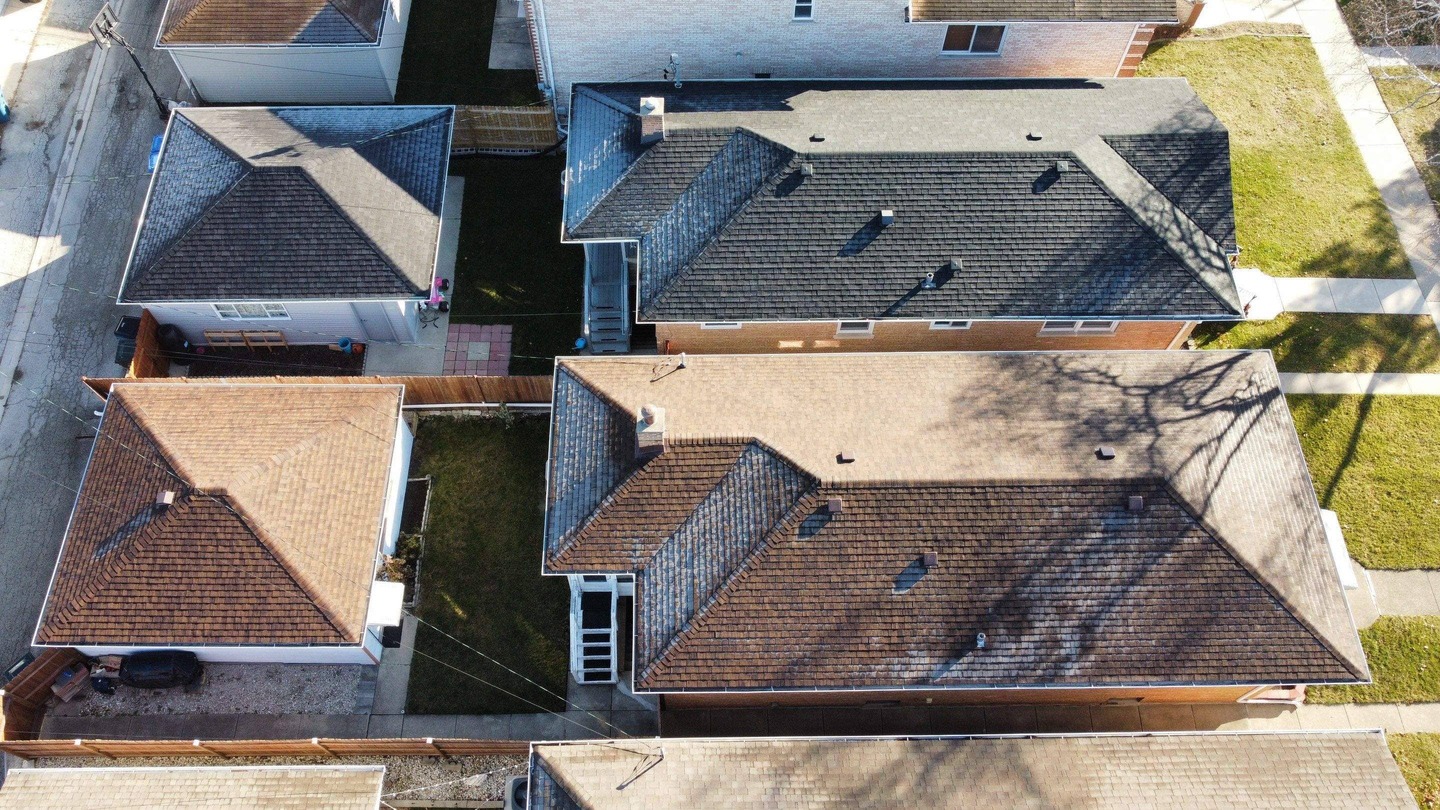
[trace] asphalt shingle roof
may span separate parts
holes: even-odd
[[[546,529],[546,570],[555,573],[634,573],[637,585],[636,688],[649,691],[1068,685],[1204,684],[1354,681],[1367,678],[1364,657],[1336,576],[1305,463],[1268,353],[1108,353],[926,354],[689,357],[685,368],[656,370],[654,358],[563,359],[557,367]],[[667,450],[643,463],[635,458],[634,418],[646,403],[665,409]],[[1101,444],[1117,448],[1114,461],[1095,458]],[[939,554],[935,569],[919,565],[925,551]],[[832,496],[844,503],[839,515],[826,512]],[[1144,498],[1143,510],[1129,511],[1130,496]],[[981,631],[990,639],[983,652],[973,642]]]
[[[1232,318],[1242,310],[1226,253],[1235,249],[1227,132],[1183,80],[984,82],[689,82],[681,89],[651,82],[578,86],[574,94],[565,221],[571,239],[636,239],[640,245],[639,319],[649,321],[917,318],[1092,317]],[[650,147],[639,145],[638,99],[651,95],[665,98],[665,139]],[[937,273],[937,289],[921,288],[926,272]],[[881,209],[894,210],[894,225],[879,224]]]
[[[353,45],[378,43],[388,4],[383,0],[227,0],[170,0],[158,37],[159,46],[216,45]]]
[[[11,768],[0,792],[0,810],[71,810],[101,801],[113,808],[145,808],[149,810],[220,810],[260,808],[271,810],[374,810],[379,807],[384,767],[318,767],[263,767]]]
[[[684,807],[693,810],[757,810],[779,806],[801,810],[847,810],[871,807],[975,808],[1093,808],[1097,810],[1139,810],[1145,808],[1264,810],[1411,810],[1416,806],[1380,731],[1346,732],[1232,733],[1067,736],[1034,738],[659,740],[652,742],[631,740],[536,744],[531,751],[530,810],[641,810]]]
[[[1127,22],[1176,22],[1182,19],[1178,3],[1174,0],[911,0],[910,17],[915,22],[972,22],[1024,20],[1029,21],[1104,21]]]
[[[408,298],[426,295],[433,279],[453,112],[453,107],[298,107],[294,108],[211,108],[178,110],[173,117],[120,295],[124,302]]]
[[[255,386],[125,384],[113,386],[36,637],[43,644],[353,644],[362,640],[400,405],[398,386]],[[174,505],[156,508],[157,495],[175,491]]]

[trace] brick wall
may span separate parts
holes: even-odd
[[[881,322],[876,323],[871,338],[836,338],[836,322],[782,322],[744,325],[741,329],[703,329],[697,324],[657,324],[657,343],[662,352],[721,353],[743,353],[875,351],[933,351],[956,350],[981,351],[1012,350],[1165,349],[1190,328],[1188,323],[1178,322],[1122,322],[1113,335],[1059,336],[1039,336],[1039,321],[1000,321],[976,322],[968,330],[932,330],[928,322]]]
[[[666,0],[609,5],[595,0],[535,0],[542,5],[559,105],[568,105],[571,84],[578,81],[614,81],[626,79],[659,79],[673,52],[678,56],[681,79],[750,78],[756,73],[770,73],[776,78],[840,78],[1027,77],[1032,76],[1113,77],[1132,43],[1136,27],[1133,23],[1011,23],[999,56],[948,56],[940,54],[946,24],[905,22],[906,0],[814,0],[814,21],[793,21],[793,3],[788,0],[731,0],[725,3]]]
[[[1235,703],[1254,687],[1190,687],[1087,689],[939,690],[777,693],[772,692],[709,694],[679,693],[664,694],[662,709],[667,710],[717,708],[831,706],[859,706],[869,703],[898,703],[902,705],[924,705],[928,703],[951,705],[1041,704],[1081,704],[1100,705],[1112,700],[1132,700],[1138,698],[1144,703]]]

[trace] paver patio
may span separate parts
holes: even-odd
[[[447,334],[444,369],[445,375],[478,375],[501,376],[508,375],[512,341],[512,325],[451,324]]]

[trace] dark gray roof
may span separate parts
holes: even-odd
[[[1182,79],[990,82],[687,82],[682,90],[656,82],[578,86],[572,104],[565,228],[569,239],[634,239],[639,241],[639,317],[648,321],[1004,317],[1235,318],[1242,310],[1225,253],[1235,249],[1227,132]],[[639,145],[638,99],[651,95],[665,98],[665,139],[649,148]],[[937,289],[920,288],[926,272],[937,272]],[[894,210],[894,225],[878,224],[880,209]],[[953,257],[964,265],[958,273],[948,271]]]
[[[1057,21],[1178,22],[1182,17],[1176,0],[911,0],[910,19],[919,22],[972,22],[1020,20]]]
[[[530,810],[645,810],[667,808],[694,810],[849,810],[886,807],[943,808],[947,810],[1005,808],[1089,808],[1093,810],[1139,810],[1146,808],[1260,810],[1408,810],[1416,805],[1380,731],[1293,732],[879,739],[704,739],[624,740],[534,744],[530,760]]]
[[[173,117],[120,294],[124,302],[331,299],[400,299],[426,295],[433,280],[453,114],[453,107],[204,108],[178,110]]]
[[[1333,566],[1312,488],[1272,363],[1266,353],[1067,352],[755,356],[692,356],[684,369],[656,369],[653,358],[562,359],[556,369],[544,561],[549,573],[634,573],[636,585],[635,687],[648,692],[736,690],[1356,682],[1367,678],[1363,654]],[[666,450],[643,461],[635,455],[635,413],[647,403],[665,410]],[[1115,460],[1096,459],[1098,445],[1114,446]],[[938,567],[921,567],[924,552],[938,553]],[[839,515],[826,511],[832,496],[844,502]],[[973,646],[981,631],[990,639],[984,651]]]

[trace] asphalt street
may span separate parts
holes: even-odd
[[[122,48],[98,51],[86,29],[100,6],[100,0],[51,0],[11,102],[13,117],[0,134],[0,323],[17,364],[0,416],[0,667],[26,652],[90,449],[99,401],[82,387],[80,376],[115,376],[113,330],[123,311],[113,302],[148,183],[146,164],[152,137],[163,132],[163,123],[142,79]],[[164,4],[130,0],[120,7],[121,29],[165,95],[177,96],[181,79],[167,56],[150,49]],[[2,14],[22,13],[34,7],[8,0]],[[101,61],[87,84],[92,56]],[[57,195],[56,177],[64,171],[63,187]]]

